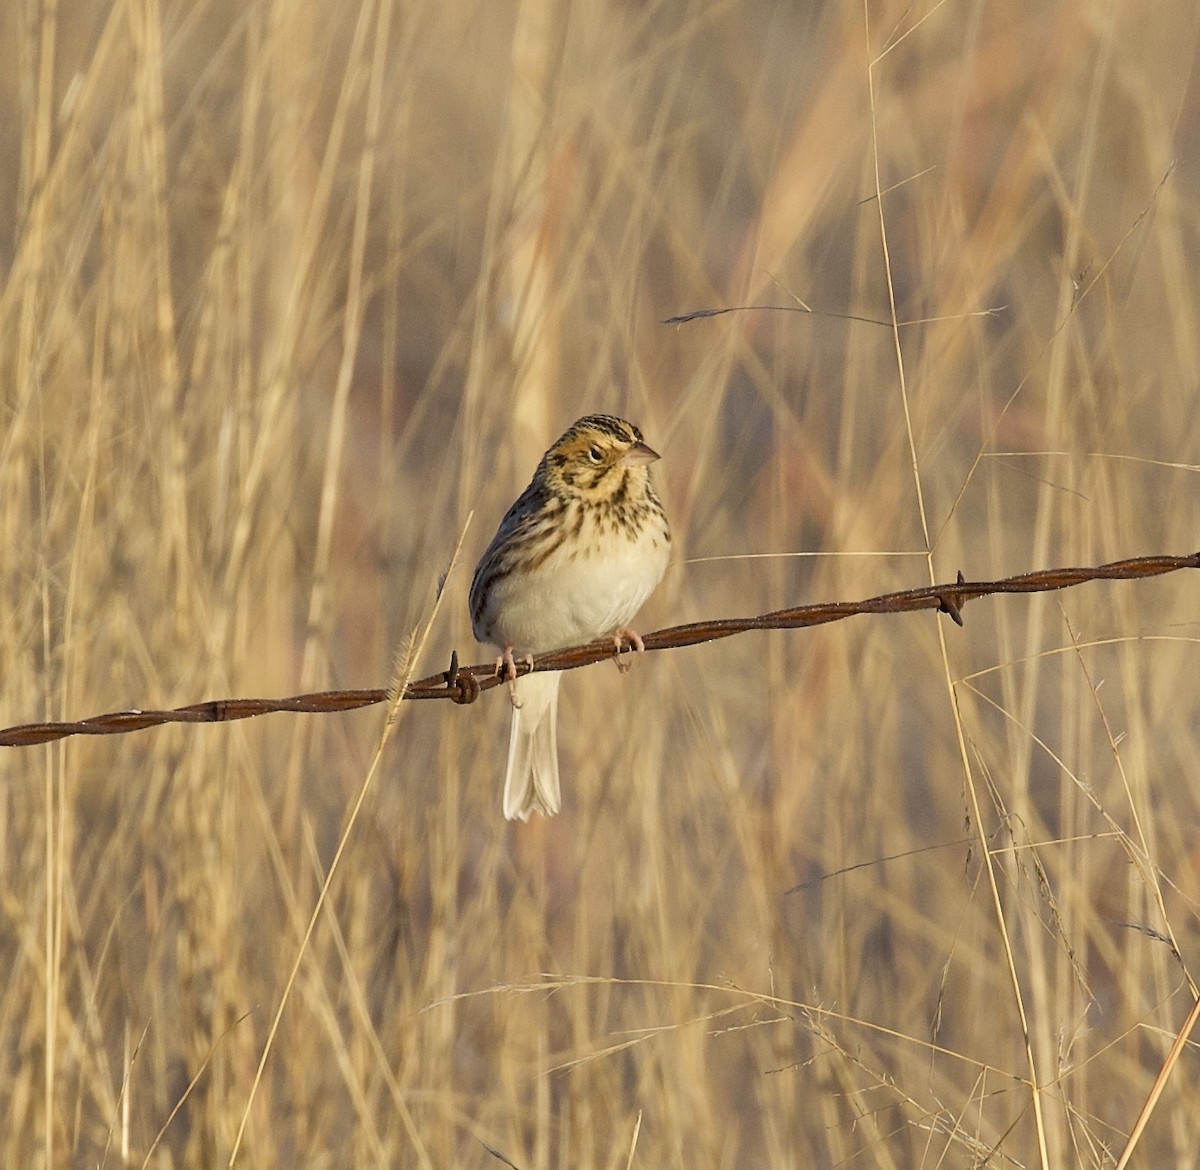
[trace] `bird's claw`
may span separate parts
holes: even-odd
[[[630,650],[642,655],[645,651],[643,639],[635,630],[628,628],[621,628],[614,632],[613,637],[615,648],[615,662],[619,671],[623,674],[628,673],[630,669],[630,663],[622,661],[621,656],[627,642]]]
[[[508,682],[511,706],[518,709],[522,706],[517,697],[516,684],[518,674],[512,646],[506,646],[502,655],[497,658],[496,665],[496,674],[503,681]],[[533,664],[533,658],[531,654],[527,654],[520,660],[532,670]]]

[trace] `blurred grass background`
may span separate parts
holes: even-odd
[[[473,647],[464,602],[472,564],[549,441],[587,410],[626,413],[665,456],[655,470],[675,528],[677,560],[639,628],[915,586],[920,583],[1197,547],[1200,141],[1196,5],[1057,0],[1043,5],[557,2],[22,0],[0,7],[0,467],[0,723],[386,681],[474,510],[420,674]],[[1195,581],[1182,576],[972,604],[962,631],[926,614],[739,639],[567,677],[559,736],[566,808],[555,820],[510,827],[498,809],[509,716],[502,697],[404,709],[354,830],[249,1111],[239,1166],[489,1166],[543,1167],[1111,1166],[1193,998],[1200,886]],[[268,1030],[318,891],[384,728],[379,709],[9,749],[0,758],[0,1157],[7,1166],[219,1166],[230,1160]],[[1143,1164],[1195,1165],[1200,1138],[1193,1048],[1175,1068],[1139,1149]],[[662,318],[693,309],[764,302],[889,319],[879,191],[898,320],[903,364],[888,327],[829,316],[746,313],[664,328]]]

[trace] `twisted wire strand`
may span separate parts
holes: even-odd
[[[1137,580],[1200,567],[1200,552],[1182,556],[1159,555],[1126,559],[1097,566],[1054,568],[986,582],[967,582],[960,572],[956,581],[885,594],[859,601],[819,603],[774,611],[754,617],[719,619],[674,626],[642,636],[646,652],[691,646],[754,630],[796,629],[820,625],[864,614],[903,613],[930,609],[947,614],[961,627],[963,605],[984,596],[1056,591],[1099,580]],[[211,700],[169,710],[129,710],[100,715],[73,722],[28,723],[0,730],[0,748],[29,746],[77,735],[114,735],[172,723],[206,723],[227,722],[276,712],[336,713],[381,703],[390,697],[387,689],[325,691],[278,699],[231,698]],[[494,662],[460,667],[456,651],[447,670],[409,684],[404,700],[446,699],[468,705],[483,692],[501,684]],[[531,663],[517,663],[518,675],[539,671],[572,670],[614,657],[612,637],[536,656]]]

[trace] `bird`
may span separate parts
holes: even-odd
[[[559,811],[561,800],[556,734],[560,672],[534,672],[517,678],[516,660],[612,635],[619,665],[622,649],[645,650],[642,640],[629,624],[663,577],[668,562],[672,532],[650,479],[649,465],[660,458],[634,424],[610,414],[591,414],[576,420],[544,454],[527,488],[509,508],[475,569],[468,597],[474,638],[501,650],[496,673],[509,680],[513,708],[503,801],[505,818],[527,821],[534,810],[549,817]]]

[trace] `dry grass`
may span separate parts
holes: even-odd
[[[2,723],[387,679],[399,645],[431,615],[437,577],[475,510],[421,669],[472,649],[464,602],[469,567],[547,441],[585,409],[626,411],[655,443],[680,556],[643,626],[919,584],[1198,546],[1200,114],[1195,4],[1044,4],[502,4],[29,0],[0,7],[0,479]],[[405,710],[367,784],[384,728],[380,711],[74,741],[0,756],[0,1162],[9,1166],[225,1166],[255,1166],[494,1166],[549,1167],[1111,1166],[1191,1004],[1200,907],[1196,581],[1182,576],[972,605],[964,632],[928,615],[750,637],[567,678],[560,735],[567,807],[558,819],[512,828],[498,812],[507,716],[502,698]],[[1189,1166],[1200,1148],[1196,1052],[1186,1049],[1140,1142],[1141,1164]],[[687,309],[769,300],[887,319],[892,293],[901,331],[827,317],[746,313],[668,330],[658,320]],[[257,1085],[253,1078],[319,889],[364,784],[367,790]]]

